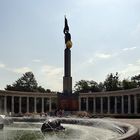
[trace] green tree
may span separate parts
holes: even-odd
[[[107,75],[107,77],[104,82],[104,86],[106,91],[111,91],[120,90],[121,88],[121,82],[119,80],[119,76],[117,72],[116,73],[115,75],[113,74],[112,73]]]
[[[81,80],[77,82],[76,83],[74,87],[75,88],[75,92],[86,92],[84,93],[91,92],[97,92],[102,91],[101,85],[100,85],[96,82],[92,80],[90,81],[85,80]]]
[[[137,87],[140,87],[140,74],[138,75],[136,75],[131,78],[131,80],[137,84]]]
[[[135,82],[131,80],[131,81],[127,79],[124,79],[122,82],[122,88],[125,89],[130,89],[138,87],[137,86],[136,82]]]
[[[38,92],[46,92],[46,91],[42,86],[38,86],[37,89]]]
[[[25,72],[27,73],[23,74],[23,76],[16,81],[11,85],[7,85],[5,89],[6,90],[21,91],[32,92],[37,91],[38,86],[36,85],[38,85],[33,73],[31,72]]]
[[[89,92],[90,87],[89,86],[88,81],[84,80],[81,80],[77,82],[76,83],[74,87],[75,88],[75,92]]]
[[[100,91],[104,91],[104,83],[102,82],[101,81],[98,85]]]
[[[89,90],[92,92],[97,92],[101,91],[101,90],[98,83],[92,80],[90,81],[88,81],[89,86]]]
[[[46,89],[45,92],[47,93],[51,93],[51,90],[50,89]]]

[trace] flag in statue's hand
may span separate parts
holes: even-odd
[[[68,23],[65,15],[65,25],[64,30],[64,34],[67,32],[65,31],[69,32],[69,28]]]

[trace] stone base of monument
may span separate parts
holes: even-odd
[[[78,100],[78,94],[74,94],[70,93],[72,94],[63,93],[59,93],[58,96],[58,105],[59,109],[61,109],[65,111],[77,111],[79,107]]]

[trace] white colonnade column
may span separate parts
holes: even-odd
[[[96,113],[96,98],[94,96],[93,101],[94,113],[95,115]]]
[[[86,99],[86,111],[88,111],[88,96]]]
[[[7,96],[4,96],[4,113],[6,116],[7,112]]]
[[[79,111],[81,111],[81,98],[79,96]]]
[[[134,113],[137,114],[137,95],[134,95]]]
[[[49,99],[49,112],[53,111],[52,110],[52,102],[51,104],[52,100],[51,102],[51,96]]]
[[[122,109],[122,114],[124,114],[124,96],[121,96],[122,102],[122,107],[121,105]]]
[[[108,96],[108,114],[110,114],[110,96]]]
[[[12,109],[12,114],[14,114],[14,96],[10,97],[12,98],[11,106],[12,108],[11,111]]]
[[[114,108],[115,110],[115,114],[117,114],[117,96],[115,96],[115,104]]]
[[[131,97],[132,96],[128,95],[128,114],[132,113],[131,112]]]
[[[25,112],[29,113],[29,97],[25,98],[27,99],[27,110],[26,108],[27,111]]]
[[[103,97],[101,97],[101,103],[100,101],[101,105],[101,114],[103,114]]]
[[[44,97],[42,97],[42,113],[44,113]]]
[[[19,113],[22,113],[21,108],[21,95],[19,98]]]
[[[34,113],[37,113],[36,104],[36,97],[34,97]]]

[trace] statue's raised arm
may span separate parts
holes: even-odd
[[[71,48],[72,46],[71,38],[71,34],[69,33],[69,29],[68,22],[66,16],[65,17],[65,24],[63,32],[64,32],[65,36],[65,41],[66,47]]]

